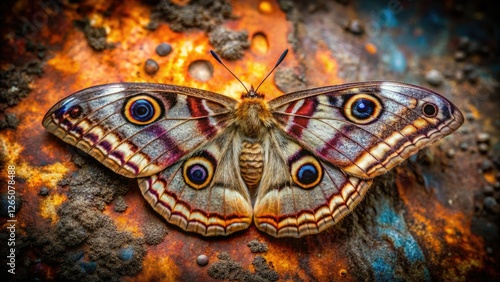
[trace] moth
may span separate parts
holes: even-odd
[[[185,230],[207,236],[227,235],[248,228],[253,221],[258,229],[275,237],[300,237],[321,232],[341,220],[361,201],[375,177],[385,173],[419,150],[455,131],[464,121],[463,115],[452,103],[434,91],[417,86],[398,82],[376,81],[352,83],[309,89],[286,94],[267,102],[262,94],[252,88],[241,95],[240,101],[209,91],[174,85],[143,83],[115,83],[91,87],[77,92],[55,104],[44,117],[42,126],[62,140],[84,151],[115,172],[128,178],[136,178],[143,195],[153,208],[169,222]]]

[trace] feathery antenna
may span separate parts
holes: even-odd
[[[255,90],[255,93],[263,83],[270,75],[282,62],[286,56],[288,52],[288,49],[284,49],[286,50],[283,52],[273,68],[266,76],[257,87]]]
[[[244,88],[247,92],[248,93],[249,91],[240,79],[224,64],[220,58],[216,53],[215,51],[211,50],[210,51],[211,55],[229,72],[233,77],[237,79],[237,80]]]
[[[257,91],[263,83],[270,75],[282,62],[286,56],[288,52],[288,49],[285,49],[285,50],[281,55],[272,69],[265,77],[260,83],[255,90],[253,90],[253,86],[251,91],[249,91],[240,79],[225,65],[215,51],[211,50],[210,49],[210,54],[230,73],[233,77],[237,79],[247,92],[249,94],[252,96],[256,95]]]

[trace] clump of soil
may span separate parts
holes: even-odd
[[[253,253],[264,253],[268,251],[268,245],[264,242],[260,242],[257,240],[251,240],[247,245]]]
[[[214,279],[235,281],[277,281],[279,278],[279,274],[273,269],[271,263],[268,264],[265,258],[259,255],[255,257],[252,263],[254,269],[253,273],[242,267],[241,263],[234,261],[227,252],[223,252],[218,255],[219,260],[210,265],[208,271],[208,275]]]
[[[162,242],[167,234],[168,234],[168,230],[166,225],[163,221],[156,219],[155,219],[145,223],[142,229],[144,234],[145,242],[150,245],[156,245]]]
[[[142,262],[146,251],[144,238],[134,236],[129,232],[119,231],[111,218],[101,212],[114,198],[127,192],[127,180],[119,177],[111,177],[103,167],[89,161],[90,165],[85,165],[72,176],[61,181],[59,185],[68,188],[68,200],[61,205],[58,210],[59,221],[55,225],[54,230],[39,230],[33,233],[31,238],[38,251],[38,261],[33,263],[56,266],[57,271],[56,276],[57,280],[73,281],[77,280],[88,281],[119,281],[122,276],[133,276],[139,273],[142,268]]]
[[[208,33],[211,43],[222,58],[230,60],[235,60],[242,57],[244,49],[247,49],[250,45],[248,38],[248,33],[245,31],[234,31],[228,30],[221,25],[226,21],[233,18],[232,11],[232,7],[228,1],[214,1],[196,0],[190,1],[184,5],[178,5],[168,0],[162,0],[152,8],[151,20],[146,28],[152,30],[156,29],[160,21],[167,22],[173,31],[180,32],[190,29],[201,29]]]
[[[98,51],[102,51],[106,49],[110,49],[114,48],[114,44],[107,42],[107,35],[106,30],[102,27],[97,27],[91,26],[89,19],[84,19],[80,20],[74,22],[77,27],[82,30],[88,43],[94,50]]]
[[[150,28],[155,26],[160,21],[164,21],[169,23],[172,30],[177,32],[181,32],[191,28],[195,28],[209,31],[232,17],[232,7],[228,1],[218,0],[220,1],[212,1],[196,0],[190,1],[185,5],[178,5],[169,0],[162,0],[152,9]]]
[[[250,41],[248,39],[248,31],[232,31],[227,29],[222,26],[218,26],[212,30],[209,34],[209,39],[210,43],[215,47],[215,51],[222,57],[229,60],[236,60],[244,56],[244,49],[248,49],[250,45]]]
[[[10,107],[17,105],[23,98],[27,97],[31,90],[30,84],[32,80],[32,75],[37,75],[39,76],[44,72],[40,64],[37,60],[35,60],[28,63],[24,66],[16,66],[10,65],[5,69],[0,71],[0,130],[6,128],[16,128],[19,123],[19,121],[16,115],[12,113],[5,113],[5,110]]]

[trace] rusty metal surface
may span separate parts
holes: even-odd
[[[498,27],[486,6],[448,2],[442,4],[407,1],[362,1],[314,2],[299,4],[289,1],[232,1],[232,17],[222,19],[206,13],[202,15],[214,26],[175,31],[162,19],[150,24],[156,1],[53,1],[34,3],[23,1],[2,3],[2,33],[5,44],[1,47],[1,118],[5,128],[0,129],[1,228],[2,276],[10,279],[69,280],[207,281],[221,279],[319,281],[342,280],[417,280],[480,281],[500,279],[499,208],[500,147],[498,141],[500,122],[498,91],[495,79],[498,74]],[[459,131],[407,161],[392,172],[378,179],[356,210],[339,224],[320,234],[299,239],[277,239],[258,232],[255,227],[227,237],[207,238],[185,233],[162,220],[143,199],[135,181],[119,177],[91,158],[66,145],[44,131],[40,121],[48,109],[59,100],[77,90],[94,85],[120,81],[169,83],[206,89],[238,98],[242,91],[240,84],[210,57],[209,29],[222,26],[231,31],[247,30],[250,42],[241,59],[228,61],[227,65],[246,83],[258,84],[285,48],[291,48],[291,52],[272,80],[260,88],[271,99],[287,91],[359,80],[397,80],[431,87],[455,102],[469,119]],[[8,273],[10,224],[7,218],[9,166],[15,166],[15,275]],[[213,75],[206,81],[199,81],[189,65],[199,60],[213,68]],[[173,52],[166,56],[155,54],[155,48],[162,42],[171,43]],[[159,69],[153,76],[144,70],[147,58],[157,62]],[[208,257],[208,266],[200,266],[196,259],[203,254]],[[187,1],[174,1],[178,10],[190,5]],[[32,89],[26,98],[21,92],[27,85]],[[439,70],[441,77],[428,73],[433,69]]]

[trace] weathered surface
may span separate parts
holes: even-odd
[[[433,4],[410,1],[370,1],[297,4],[293,1],[279,1],[282,9],[275,2],[233,1],[229,13],[226,3],[215,1],[222,15],[212,16],[196,5],[183,8],[182,18],[162,19],[150,12],[161,8],[129,0],[117,2],[88,1],[61,5],[58,1],[46,1],[44,6],[23,1],[0,4],[4,23],[0,27],[5,44],[1,46],[0,120],[6,121],[0,137],[0,179],[6,184],[8,165],[16,166],[16,278],[100,280],[211,280],[221,278],[303,280],[489,280],[499,280],[500,245],[499,234],[500,167],[499,140],[500,117],[497,84],[494,79],[499,62],[495,56],[499,42],[493,33],[494,12],[474,6]],[[300,239],[275,239],[259,232],[253,226],[245,231],[225,238],[205,238],[186,233],[167,223],[151,209],[139,192],[136,181],[119,177],[100,164],[49,135],[40,124],[44,114],[57,101],[77,90],[97,84],[122,81],[169,83],[207,89],[238,98],[242,91],[241,86],[209,56],[209,31],[218,25],[237,32],[247,30],[250,47],[243,42],[221,46],[244,57],[226,64],[246,83],[258,84],[285,48],[292,48],[274,81],[265,83],[261,89],[269,99],[300,87],[313,87],[360,80],[397,80],[432,87],[458,105],[469,119],[461,129],[378,179],[354,213],[326,232]],[[0,253],[2,260],[2,277],[6,277],[8,222],[4,212],[1,219]],[[195,61],[213,65],[207,82],[196,81],[188,67]],[[166,56],[158,56],[154,50],[162,41],[171,44],[172,52]],[[155,60],[160,68],[153,76],[146,73],[144,65],[148,58]],[[246,245],[254,240],[267,248],[267,252],[255,253]],[[197,257],[203,254],[209,257],[207,267],[198,266]],[[2,185],[2,211],[6,205],[7,188]],[[163,9],[182,9],[162,2]],[[208,22],[198,26],[199,15]],[[12,125],[14,116],[19,122],[15,130]]]

